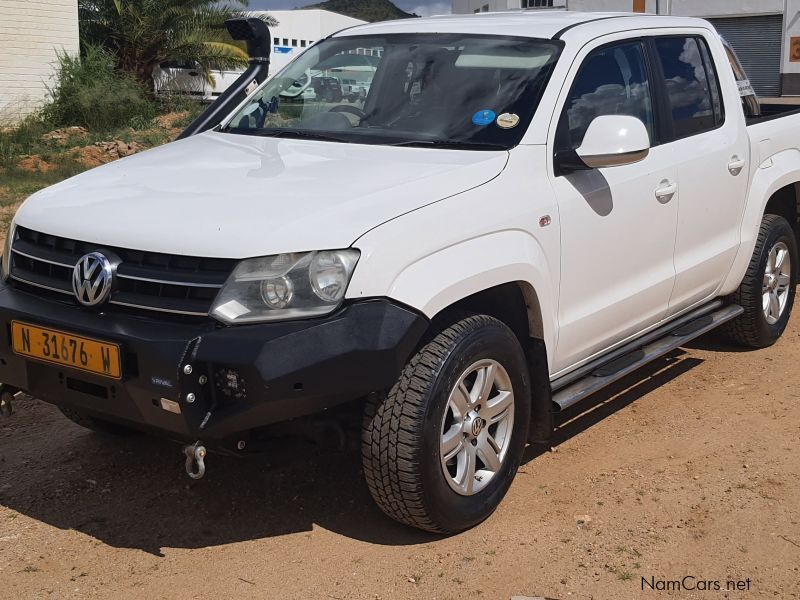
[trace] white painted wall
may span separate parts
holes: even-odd
[[[800,0],[786,0],[787,6],[787,11],[785,21],[784,19],[785,36],[783,56],[783,73],[800,73],[800,62],[790,62],[790,42],[792,37],[800,37]]]
[[[278,21],[278,26],[270,29],[273,39],[270,73],[274,73],[281,69],[314,42],[342,29],[366,23],[360,20],[332,12],[323,10],[311,9],[312,10],[260,11],[253,12],[268,14]]]
[[[751,15],[782,14],[784,10],[784,0],[662,0],[662,5],[665,1],[669,6],[672,15],[682,16],[717,17]]]
[[[678,16],[695,16],[708,17],[774,14],[783,13],[785,0],[646,0],[646,10],[650,13],[670,14]],[[553,5],[576,11],[612,12],[630,12],[633,8],[633,0],[555,0]],[[521,0],[453,0],[453,14],[468,14],[488,4],[490,12],[521,8]]]
[[[78,54],[79,48],[77,0],[51,0],[35,2],[31,0],[0,0],[0,124],[8,124],[19,120],[37,109],[47,97],[47,87],[53,83],[52,78],[56,70],[57,57],[59,53]]]

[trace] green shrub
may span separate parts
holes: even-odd
[[[42,118],[54,127],[81,125],[92,131],[103,131],[133,125],[139,126],[150,121],[156,115],[156,107],[141,84],[129,76],[122,74],[117,70],[116,59],[100,47],[87,46],[81,58],[64,54],[59,57],[59,67],[55,83],[51,90],[52,100],[43,110]]]

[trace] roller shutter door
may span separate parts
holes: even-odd
[[[776,97],[780,95],[780,82],[783,15],[769,15],[764,16],[717,18],[709,20],[730,44],[735,50],[757,94],[762,97]]]

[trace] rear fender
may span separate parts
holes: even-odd
[[[742,282],[754,251],[761,221],[768,203],[775,193],[787,186],[800,182],[800,150],[790,149],[776,154],[762,162],[755,172],[745,208],[741,229],[741,243],[730,272],[721,289],[721,295],[727,295],[734,292]]]

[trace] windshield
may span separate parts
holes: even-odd
[[[524,38],[475,35],[396,34],[383,36],[358,36],[327,39],[312,47],[268,81],[227,123],[223,131],[242,134],[317,139],[344,142],[391,145],[450,146],[471,149],[508,149],[519,143],[532,118],[561,48],[557,42]]]

